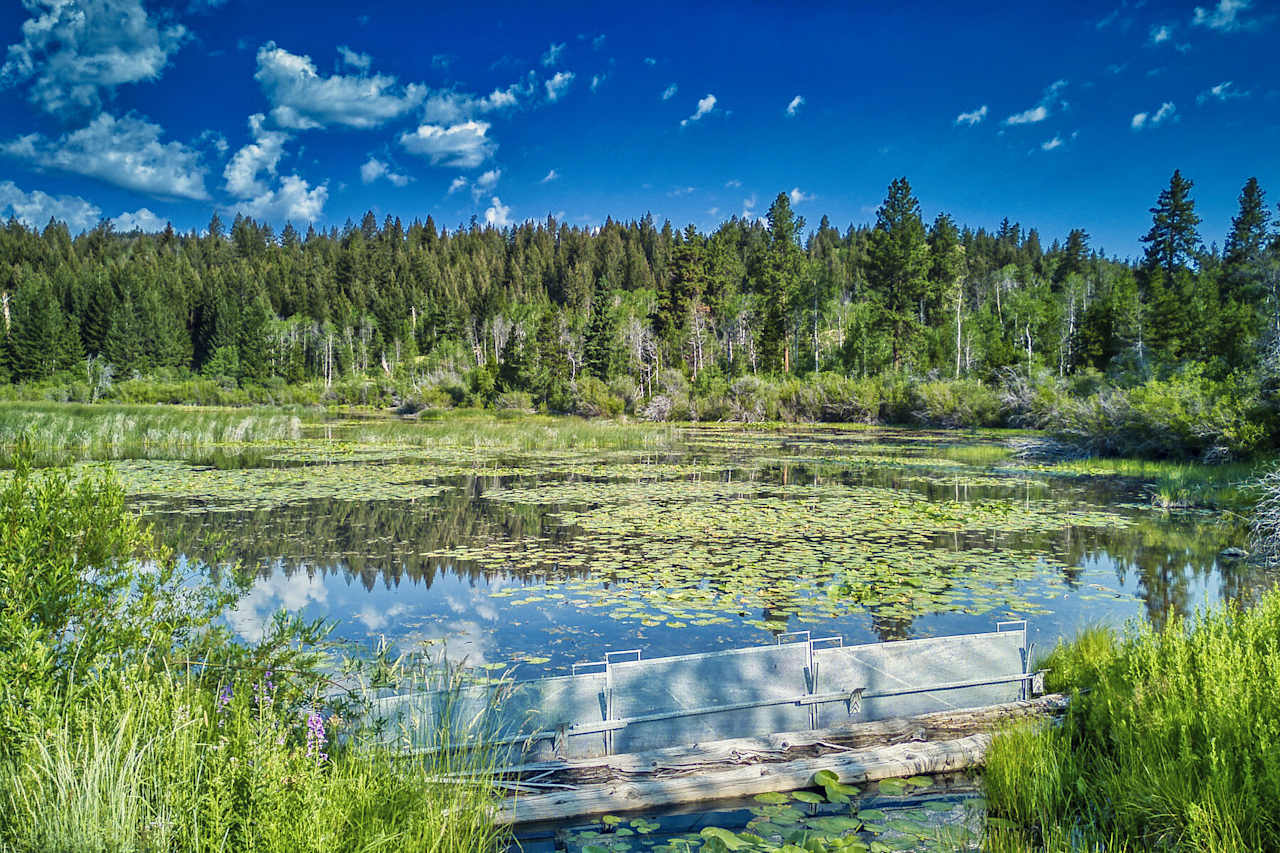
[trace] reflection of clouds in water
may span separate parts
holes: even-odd
[[[359,611],[354,614],[354,618],[362,623],[371,631],[378,631],[386,627],[389,622],[408,612],[411,608],[404,604],[396,604],[381,610],[371,603],[366,603]]]
[[[262,639],[274,614],[281,609],[296,613],[311,603],[322,604],[327,600],[327,590],[320,576],[313,577],[303,572],[297,572],[290,576],[278,571],[268,577],[257,580],[249,591],[227,614],[227,621],[241,637],[250,642],[257,642]]]
[[[431,643],[437,648],[443,647],[443,655],[450,663],[458,664],[464,663],[469,666],[481,666],[489,662],[494,650],[494,637],[490,627],[472,620],[462,619],[433,626],[421,632],[416,632],[408,638],[414,642]]]
[[[457,615],[472,614],[481,619],[488,622],[494,622],[498,620],[498,612],[493,601],[486,592],[478,590],[471,590],[468,598],[451,594],[445,595],[445,603]]]

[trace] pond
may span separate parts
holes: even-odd
[[[1224,548],[1247,544],[1243,520],[1229,514],[1156,511],[1139,483],[1062,475],[1012,459],[1001,435],[883,429],[806,427],[758,431],[715,425],[675,428],[489,419],[479,424],[344,420],[307,424],[300,439],[231,447],[202,460],[133,459],[115,465],[131,498],[191,566],[238,565],[253,575],[252,587],[226,619],[244,640],[257,640],[278,609],[336,620],[335,635],[368,645],[382,638],[401,649],[444,648],[451,659],[527,677],[568,672],[574,662],[600,659],[605,651],[639,648],[649,657],[771,643],[780,632],[800,630],[862,642],[988,630],[999,620],[1028,619],[1037,650],[1083,626],[1145,616],[1158,624],[1221,600],[1248,598],[1263,582],[1247,565],[1220,557]]]

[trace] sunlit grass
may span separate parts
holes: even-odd
[[[1251,505],[1257,498],[1254,482],[1259,473],[1269,466],[1268,460],[1259,460],[1213,465],[1192,462],[1160,461],[1137,459],[1097,457],[1057,462],[1045,468],[1050,473],[1080,476],[1125,478],[1140,482],[1154,505],[1164,508],[1194,507],[1231,508]]]
[[[1004,834],[1024,840],[1028,849],[1056,849],[1264,851],[1280,849],[1280,756],[1274,746],[1280,733],[1280,705],[1274,687],[1280,675],[1280,591],[1271,591],[1247,611],[1229,607],[1159,631],[1143,625],[1124,635],[1098,629],[1054,650],[1045,664],[1052,670],[1052,688],[1073,690],[1071,709],[1062,727],[1017,728],[998,736],[988,756],[984,784],[993,815],[1015,825]]]
[[[182,456],[220,446],[287,440],[300,437],[302,421],[297,415],[276,409],[225,409],[166,406],[98,405],[46,403],[0,403],[0,463],[7,464],[20,436],[26,436],[37,465],[56,465],[85,460],[104,460],[170,455]]]

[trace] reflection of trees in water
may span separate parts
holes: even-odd
[[[1123,585],[1133,578],[1145,603],[1148,618],[1156,628],[1191,615],[1191,584],[1205,581],[1216,572],[1219,579],[1219,596],[1224,600],[1247,603],[1266,582],[1262,572],[1244,561],[1220,561],[1219,554],[1225,546],[1246,540],[1246,530],[1243,523],[1220,518],[1188,517],[1142,514],[1129,527],[1111,530],[1081,530],[1069,543],[1064,555],[1068,563],[1075,565],[1092,560],[1109,560],[1114,567],[1117,581]]]
[[[476,500],[477,490],[466,488],[433,498],[414,501],[365,501],[318,500],[266,510],[235,513],[165,514],[157,519],[157,528],[168,543],[190,559],[208,565],[235,563],[264,578],[279,570],[289,577],[296,571],[357,577],[370,590],[381,580],[388,589],[406,579],[429,587],[442,571],[472,581],[505,578],[537,579],[543,576],[535,571],[481,568],[473,562],[449,557],[427,557],[427,553],[461,546],[544,536],[561,537],[565,531],[545,521],[549,508]]]
[[[872,608],[870,614],[872,629],[880,641],[885,642],[908,639],[911,635],[911,628],[914,622],[914,618],[910,616],[890,615],[885,614],[878,608]]]

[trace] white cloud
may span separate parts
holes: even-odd
[[[346,65],[363,72],[368,70],[371,66],[371,58],[369,54],[357,52],[345,45],[340,45],[337,49],[341,59]]]
[[[295,174],[283,178],[279,189],[265,192],[254,198],[240,201],[233,205],[233,209],[257,219],[280,220],[293,220],[310,223],[320,218],[327,198],[327,183],[312,188],[307,181]]]
[[[695,112],[687,118],[681,121],[681,126],[687,126],[690,122],[694,122],[699,120],[714,110],[717,100],[713,94],[709,94],[699,100]]]
[[[791,204],[795,205],[813,199],[813,195],[804,193],[797,187],[790,190],[789,195]]]
[[[495,88],[488,96],[480,97],[454,91],[444,91],[432,93],[425,101],[423,109],[423,119],[429,123],[455,124],[487,113],[516,107],[521,97],[528,97],[532,92],[532,79],[523,83],[517,82],[505,88]]]
[[[750,221],[758,217],[755,211],[758,201],[758,196],[754,193],[748,198],[743,200],[743,209],[741,217],[743,220]]]
[[[141,231],[149,233],[161,232],[165,227],[168,221],[157,215],[147,208],[144,207],[132,212],[123,212],[112,219],[113,225],[117,231],[126,232]]]
[[[604,73],[593,75],[589,86],[590,90],[593,94],[597,92],[599,87],[604,83],[608,75]]]
[[[101,113],[85,127],[65,135],[55,141],[34,133],[0,145],[0,151],[43,167],[91,177],[128,189],[155,195],[203,200],[209,198],[204,183],[205,170],[198,152],[177,141],[161,143],[162,127],[130,114],[118,119],[107,113]]]
[[[270,115],[279,126],[298,130],[316,128],[336,124],[365,129],[377,127],[406,113],[423,100],[427,92],[425,87],[413,84],[400,88],[395,77],[386,75],[332,76],[321,78],[309,56],[292,54],[269,41],[258,50],[256,78],[273,107]]]
[[[592,39],[591,44],[593,50],[598,51],[602,49],[606,40],[606,34],[600,34]]]
[[[560,56],[566,46],[565,43],[555,44],[557,43],[551,43],[548,49],[541,57],[541,64],[545,67],[549,68],[554,66],[559,62]]]
[[[988,106],[985,104],[974,110],[969,112],[963,112],[956,117],[954,124],[957,126],[962,125],[973,126],[982,122],[988,114]]]
[[[1257,25],[1256,21],[1245,21],[1242,14],[1251,8],[1252,4],[1251,0],[1219,0],[1216,6],[1209,8],[1195,6],[1192,22],[1194,26],[1204,26],[1222,32],[1232,32],[1243,29],[1252,29]]]
[[[100,217],[100,209],[82,198],[68,195],[52,196],[40,190],[26,192],[17,187],[13,181],[0,181],[0,213],[7,213],[32,228],[43,228],[51,218],[66,223],[72,230],[83,230],[97,223]]]
[[[731,179],[725,183],[725,188],[738,188],[742,186],[741,180],[737,179]]]
[[[1046,119],[1053,109],[1064,105],[1058,95],[1067,84],[1067,80],[1057,80],[1046,88],[1039,102],[1034,106],[1022,112],[1011,115],[1002,121],[1004,125],[1017,125],[1037,123]]]
[[[502,172],[500,169],[493,169],[485,172],[476,178],[472,184],[472,196],[478,201],[481,196],[492,193],[501,178]]]
[[[372,183],[380,178],[385,178],[396,187],[404,187],[413,179],[409,176],[393,172],[389,164],[370,155],[370,159],[362,165],[360,170],[362,182],[366,184]]]
[[[451,183],[447,191],[447,195],[451,195],[464,189],[468,186],[469,182],[468,179],[462,176],[457,176]]]
[[[1135,114],[1131,120],[1131,130],[1140,130],[1146,127],[1153,127],[1176,118],[1176,106],[1171,102],[1164,102],[1153,115],[1143,111]]]
[[[806,102],[805,98],[800,95],[796,95],[788,104],[785,110],[786,116],[793,117],[797,115],[799,110]]]
[[[1234,89],[1232,81],[1224,81],[1197,95],[1196,102],[1201,105],[1210,99],[1214,99],[1224,102],[1230,100],[1248,97],[1251,93],[1247,91],[1241,92]]]
[[[511,207],[503,205],[498,197],[495,196],[491,198],[492,206],[485,210],[484,217],[486,224],[497,227],[504,227],[510,225],[512,220],[510,219]]]
[[[429,124],[420,125],[415,131],[403,133],[400,138],[401,144],[408,152],[428,157],[433,165],[443,165],[461,168],[475,168],[484,162],[496,150],[496,144],[486,136],[490,126],[487,122],[467,121],[447,127]]]
[[[1172,37],[1173,32],[1171,27],[1167,25],[1151,26],[1149,37],[1151,44],[1160,44],[1170,40]]]
[[[226,616],[228,623],[243,638],[252,643],[260,641],[265,635],[275,613],[282,608],[296,613],[311,603],[322,604],[328,599],[323,576],[300,572],[289,575],[274,571],[270,576],[256,580],[248,593],[240,598]]]
[[[661,99],[664,101],[671,99],[678,92],[678,88],[677,84],[673,83],[662,92]]]
[[[558,172],[553,167],[539,183],[545,184],[557,180],[560,176]]]
[[[9,46],[4,64],[0,68],[0,89],[15,86],[30,80],[29,100],[49,112],[99,109],[103,93],[111,94],[118,85],[158,79],[169,59],[188,37],[188,31],[180,24],[161,24],[148,16],[141,0],[95,0],[86,3],[67,0],[22,0],[31,17],[22,24],[23,41]]]
[[[1060,135],[1056,135],[1051,139],[1047,140],[1040,145],[1041,151],[1051,151],[1060,147],[1064,144],[1064,142]]]
[[[555,102],[563,96],[572,82],[575,76],[573,72],[562,71],[556,73],[553,77],[544,82],[547,95],[547,99],[551,102]]]
[[[264,128],[265,115],[258,113],[249,117],[250,131],[254,141],[238,150],[224,169],[225,187],[227,191],[238,198],[247,198],[266,193],[269,187],[257,178],[264,171],[273,177],[283,153],[283,147],[288,138],[285,133],[278,131],[269,131]]]

